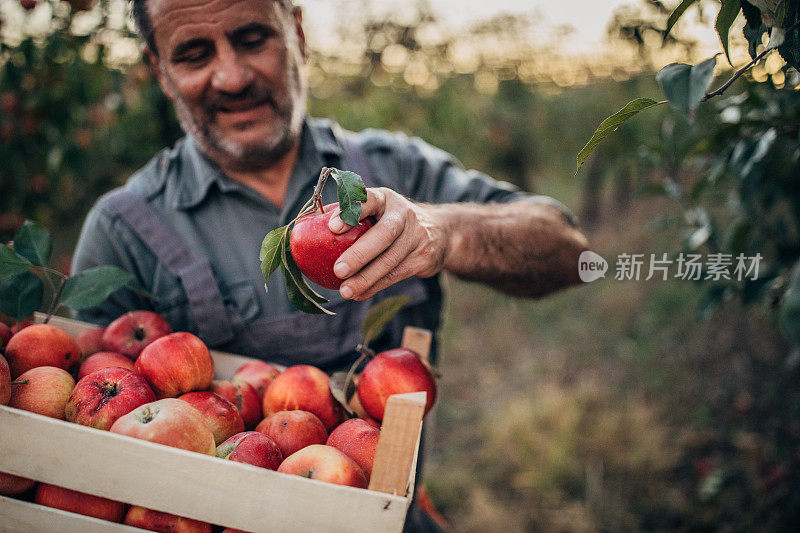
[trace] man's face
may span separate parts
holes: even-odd
[[[164,91],[173,102],[181,125],[188,134],[195,138],[205,153],[220,165],[243,169],[255,169],[267,167],[286,153],[299,137],[305,109],[305,84],[302,78],[305,44],[298,10],[294,16],[272,0],[148,0],[147,5],[158,53],[146,52],[150,61],[157,66],[157,75]]]

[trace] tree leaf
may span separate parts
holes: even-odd
[[[379,336],[388,322],[404,307],[411,301],[411,297],[404,295],[390,297],[371,307],[361,324],[364,345],[367,345]]]
[[[714,77],[714,73],[716,64],[716,55],[696,65],[692,66],[690,73],[689,99],[691,110],[694,110],[703,100]]]
[[[47,229],[35,222],[27,219],[14,235],[14,251],[38,266],[46,266],[50,258],[52,250],[52,239],[50,233]]]
[[[779,312],[779,324],[784,334],[790,343],[796,348],[800,348],[800,260],[794,266],[789,284],[781,300]]]
[[[676,8],[672,13],[668,19],[666,28],[664,32],[664,40],[668,36],[671,30],[687,9],[698,0],[683,0]]]
[[[304,312],[314,314],[325,314],[332,315],[336,314],[320,306],[329,301],[317,293],[308,285],[299,268],[295,262],[289,250],[289,231],[287,235],[281,248],[281,268],[284,276],[288,298],[294,307]]]
[[[682,63],[673,63],[664,67],[657,73],[656,78],[672,107],[690,118],[703,99],[712,80],[716,63],[716,58],[712,57],[694,66]]]
[[[602,121],[589,140],[579,153],[576,159],[577,163],[576,174],[589,156],[599,143],[606,137],[617,129],[623,123],[645,109],[666,103],[665,101],[658,102],[649,98],[637,98],[627,104],[620,110]]]
[[[266,235],[262,243],[259,256],[261,263],[261,270],[266,283],[273,272],[280,266],[281,260],[281,242],[285,235],[288,242],[288,226],[282,226],[271,231]]]
[[[339,205],[340,209],[340,218],[347,224],[353,226],[359,225],[362,208],[361,202],[367,202],[367,195],[365,186],[363,181],[359,175],[349,171],[341,171],[335,168],[331,174],[336,181]]]
[[[329,382],[329,387],[332,395],[342,406],[349,415],[355,417],[356,413],[350,408],[349,401],[357,389],[352,379],[348,380],[349,371],[339,371],[331,374]]]
[[[722,5],[718,13],[715,23],[715,27],[720,39],[728,62],[732,65],[729,53],[729,32],[732,25],[741,10],[741,4],[740,0],[722,0]]]
[[[120,268],[108,265],[102,265],[84,271],[68,279],[61,294],[60,304],[75,310],[81,310],[99,305],[105,301],[110,294],[121,288],[128,286],[135,282],[132,274]]]
[[[15,252],[11,247],[0,244],[0,282],[5,281],[15,276],[29,271],[35,266],[29,260]]]
[[[0,283],[0,311],[16,320],[20,320],[30,315],[41,306],[44,292],[44,288],[42,280],[37,276],[30,272],[24,272]]]

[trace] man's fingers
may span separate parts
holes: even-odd
[[[373,216],[379,218],[385,210],[386,197],[384,191],[377,189],[373,189],[367,188],[367,201],[362,204],[362,212],[360,218],[362,220],[369,216]],[[337,209],[336,214],[333,215],[329,221],[329,229],[334,233],[344,233],[352,227],[342,221],[339,215],[339,210]]]
[[[405,222],[402,217],[394,213],[387,213],[340,256],[334,266],[334,273],[341,278],[347,277],[360,270],[390,247],[403,232]]]
[[[355,275],[345,281],[340,290],[343,297],[347,298],[364,299],[400,280],[413,275],[413,265],[407,263],[408,256],[415,250],[413,243],[407,238],[401,238],[397,240],[373,261],[368,264]]]

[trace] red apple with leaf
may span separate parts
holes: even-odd
[[[372,220],[360,220],[362,209],[361,203],[367,201],[366,187],[360,177],[355,173],[324,167],[311,197],[301,209],[297,217],[285,226],[270,231],[264,238],[260,252],[262,273],[266,282],[274,271],[280,267],[285,278],[287,294],[292,305],[303,312],[333,314],[322,306],[327,300],[312,289],[305,280],[304,276],[321,286],[332,289],[338,288],[343,281],[333,273],[333,266],[338,257],[372,226]],[[338,203],[323,206],[321,199],[322,188],[331,175],[337,182]],[[328,219],[338,212],[342,220],[353,228],[341,234],[335,234],[328,228]]]

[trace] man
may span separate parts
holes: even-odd
[[[133,14],[145,43],[144,53],[188,136],[172,149],[162,152],[120,189],[101,199],[88,215],[74,258],[74,272],[100,264],[115,264],[133,273],[141,284],[160,299],[154,303],[129,291],[119,291],[100,307],[80,314],[78,318],[104,324],[131,309],[151,308],[164,315],[175,329],[197,332],[211,347],[287,364],[310,363],[328,370],[344,368],[353,360],[360,335],[358,324],[374,300],[393,294],[409,294],[413,301],[390,325],[376,348],[397,346],[404,324],[437,329],[441,304],[438,276],[443,270],[465,279],[479,281],[516,296],[536,297],[578,282],[578,257],[587,243],[562,206],[551,199],[526,195],[478,173],[463,171],[450,156],[418,140],[378,131],[348,133],[332,123],[306,117],[304,68],[306,49],[300,11],[287,0],[133,0]],[[363,176],[369,190],[362,217],[373,216],[377,223],[338,260],[334,272],[345,280],[339,291],[325,291],[337,316],[303,315],[288,304],[282,278],[274,274],[265,292],[258,261],[259,244],[267,232],[292,220],[311,193],[322,166],[354,170]],[[330,231],[341,232],[347,229],[338,217],[331,218]],[[326,203],[335,201],[335,191],[329,186],[322,195]]]

